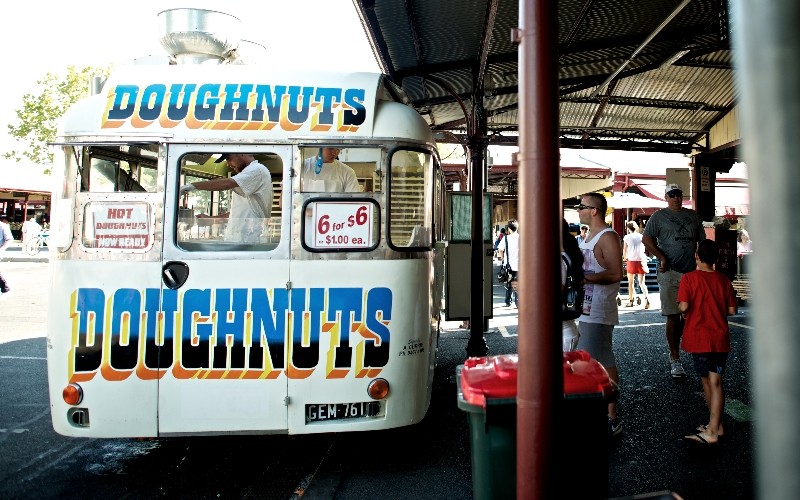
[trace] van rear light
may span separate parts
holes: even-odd
[[[83,391],[81,387],[77,384],[71,383],[65,387],[62,391],[62,395],[63,399],[67,404],[72,405],[77,405],[81,403],[83,396]]]
[[[380,378],[378,378],[371,381],[368,386],[368,394],[372,399],[376,400],[380,400],[384,399],[388,396],[389,392],[389,384],[387,380]]]

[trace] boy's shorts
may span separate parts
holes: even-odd
[[[661,316],[668,316],[680,314],[678,307],[677,298],[680,280],[683,274],[676,271],[669,270],[665,272],[658,272],[657,279],[659,286],[659,290],[661,306]]]
[[[707,377],[709,373],[713,372],[721,375],[724,374],[728,353],[726,352],[713,352],[711,353],[692,353],[696,373],[702,377]]]

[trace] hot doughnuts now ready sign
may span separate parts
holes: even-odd
[[[97,249],[118,249],[141,250],[146,249],[151,242],[150,209],[148,203],[114,203],[94,202],[87,205],[85,214],[87,222],[84,226],[84,242],[85,246]]]

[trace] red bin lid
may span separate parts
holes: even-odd
[[[495,399],[516,398],[517,390],[518,354],[513,354],[484,357],[471,357],[466,360],[461,371],[460,384],[463,398],[467,403],[486,408],[486,398]]]
[[[517,398],[518,362],[518,353],[485,357],[471,357],[466,360],[461,371],[460,384],[463,400],[468,403],[486,408],[486,399],[496,399]],[[563,352],[564,388],[564,395],[568,397],[602,395],[606,397],[612,393],[613,387],[605,369],[599,362],[591,358],[586,351]]]
[[[563,352],[564,386],[564,396],[573,397],[582,395],[595,396],[602,394],[605,398],[612,394],[613,386],[606,370],[598,361],[590,357],[589,353],[584,351]]]

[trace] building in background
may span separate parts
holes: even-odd
[[[49,226],[52,188],[52,177],[44,172],[47,166],[28,163],[20,163],[13,160],[1,160],[0,165],[0,214],[4,214],[10,222],[12,233],[15,239],[21,240],[21,229],[22,223],[32,217],[36,217],[39,223],[44,227]]]

